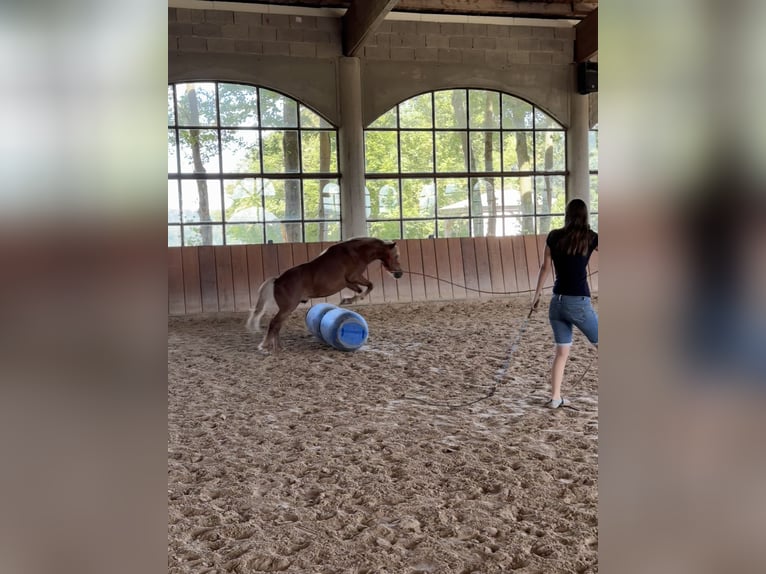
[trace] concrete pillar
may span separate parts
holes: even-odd
[[[364,188],[365,181],[364,146],[364,138],[362,118],[362,106],[360,60],[354,57],[341,57],[339,61],[339,85],[341,125],[339,131],[339,168],[341,173],[342,239],[367,235]]]
[[[567,135],[568,150],[567,155],[567,164],[569,172],[567,190],[567,202],[575,197],[584,200],[589,206],[589,191],[590,187],[588,142],[589,128],[589,101],[588,96],[579,94],[576,90],[576,80],[573,73],[572,92],[570,96],[570,125]]]

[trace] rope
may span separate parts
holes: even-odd
[[[414,271],[404,270],[403,273],[418,275],[430,278],[453,285],[453,286],[480,293],[499,295],[511,295],[529,293],[533,293],[536,289],[503,292],[497,291],[492,291],[473,288],[453,282],[449,280],[428,274],[418,272]],[[587,277],[589,278],[594,275],[598,274],[598,270],[588,274]],[[553,286],[543,287],[543,291],[553,288],[551,287]]]

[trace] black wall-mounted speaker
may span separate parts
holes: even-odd
[[[583,95],[598,91],[598,64],[595,62],[582,62],[578,64],[577,75],[577,88],[579,93]]]

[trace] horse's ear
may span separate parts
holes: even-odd
[[[397,242],[393,241],[389,244],[389,248],[392,249],[396,247],[396,243]]]

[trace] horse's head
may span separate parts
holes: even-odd
[[[399,251],[396,242],[390,241],[392,242],[385,241],[384,244],[385,248],[381,257],[382,266],[397,279],[401,278],[403,274],[399,259]]]

